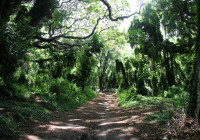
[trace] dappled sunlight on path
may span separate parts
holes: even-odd
[[[116,97],[116,93],[102,93],[100,92],[96,98],[90,101],[84,105],[78,108],[77,110],[69,112],[53,112],[53,118],[48,122],[42,122],[44,123],[39,122],[35,124],[31,127],[27,126],[31,130],[27,130],[24,127],[24,135],[22,139],[35,140],[43,139],[46,140],[132,140],[149,139],[153,139],[149,137],[152,136],[152,132],[154,132],[155,124],[150,124],[146,121],[144,121],[144,117],[148,114],[152,113],[156,110],[152,109],[138,109],[122,108],[118,106]]]

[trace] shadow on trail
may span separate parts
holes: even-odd
[[[146,121],[144,119],[145,116],[154,112],[154,109],[148,109],[136,110],[128,108],[122,108],[118,106],[115,93],[98,93],[98,97],[90,101],[76,110],[72,112],[53,112],[53,118],[48,122],[41,124],[41,122],[36,123],[29,131],[25,127],[23,131],[25,133],[22,139],[37,140],[37,139],[52,140],[129,140],[152,139],[157,138],[152,136],[157,130],[156,124],[150,124]]]

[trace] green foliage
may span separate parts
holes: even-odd
[[[132,87],[126,90],[122,89],[118,89],[117,92],[118,101],[119,103],[123,101],[128,101],[132,99],[130,98],[135,98],[136,94],[137,96],[136,92],[136,88],[134,87]]]
[[[18,83],[22,84],[26,84],[28,80],[27,81],[26,76],[24,72],[21,72],[21,73],[18,79]]]
[[[18,99],[27,99],[31,97],[31,93],[30,92],[26,87],[25,85],[21,84],[13,84],[13,87],[12,85],[14,94]]]
[[[165,124],[170,120],[172,116],[170,115],[170,111],[168,110],[163,110],[160,112],[156,112],[151,115],[148,115],[145,119],[149,121],[156,122],[158,122],[163,125],[167,125]]]
[[[168,91],[164,91],[163,96],[168,98],[172,98],[176,95],[180,95],[186,92],[183,87],[172,86],[170,87],[169,87]]]
[[[128,32],[129,40],[133,53],[128,52],[124,53],[126,49],[126,34],[121,33],[114,29],[107,31],[102,28],[110,28],[105,20],[105,27],[96,27],[96,15],[102,18],[105,13],[101,9],[103,6],[96,0],[77,1],[77,2],[70,1],[57,8],[59,4],[57,0],[37,0],[32,4],[26,4],[32,0],[23,0],[19,2],[11,0],[8,1],[4,0],[0,21],[0,59],[0,91],[2,95],[8,95],[12,99],[23,99],[24,102],[15,101],[7,103],[0,103],[0,105],[11,111],[15,112],[21,121],[47,118],[48,113],[44,108],[36,104],[30,103],[33,92],[41,98],[46,108],[66,111],[77,107],[85,103],[96,96],[96,93],[88,87],[99,85],[99,89],[118,87],[122,88],[117,91],[118,101],[122,106],[129,107],[141,107],[162,106],[166,104],[172,104],[177,108],[188,107],[189,93],[184,90],[190,86],[188,86],[193,64],[195,40],[197,36],[197,5],[196,1],[174,0],[156,0],[144,6],[139,15],[134,16],[131,26]],[[120,7],[115,0],[111,5],[112,12],[121,15],[117,11]],[[153,117],[159,120],[166,119],[167,113],[162,114],[157,113]],[[92,28],[96,29],[90,34]],[[98,33],[93,33],[97,30],[101,31]],[[113,5],[118,5],[115,10]],[[125,0],[123,4],[128,5]],[[92,38],[86,39],[88,35]],[[156,96],[162,97],[152,97],[149,95]],[[32,26],[37,26],[37,28],[32,28]],[[82,37],[87,40],[82,41]],[[87,25],[85,28],[81,25]],[[46,49],[37,49],[41,47]],[[16,76],[12,74],[16,72]]]
[[[1,138],[7,137],[11,138],[10,137],[16,138],[20,135],[19,134],[17,130],[17,124],[31,121],[36,120],[41,120],[48,119],[50,116],[49,112],[44,108],[38,104],[31,102],[32,101],[23,100],[23,102],[18,100],[2,98],[1,100],[0,98],[0,108],[4,109],[3,110],[3,114],[1,116],[0,114],[0,134]],[[10,116],[4,114],[7,114],[9,111]]]
[[[8,84],[8,78],[12,77],[12,74],[16,71],[18,64],[19,66],[19,61],[23,58],[24,50],[23,51],[20,45],[22,45],[22,43],[19,36],[17,34],[13,34],[13,30],[15,29],[10,28],[6,30],[1,29],[0,42],[1,48],[0,55],[1,59],[0,64],[1,69],[0,70],[0,76],[3,77],[4,82],[7,84]],[[13,26],[15,25],[11,25],[11,27]],[[14,40],[16,39],[17,41]],[[10,80],[9,82],[11,82]]]
[[[92,53],[100,53],[102,48],[104,47],[104,46],[103,42],[101,42],[98,35],[96,34],[95,33],[92,39],[91,48],[92,49],[90,49]]]
[[[50,91],[51,93],[55,93],[59,95],[59,94],[64,93],[65,93],[65,92],[68,88],[69,83],[68,82],[68,81],[63,79],[63,78],[59,79],[56,79],[51,81]]]
[[[84,88],[84,94],[86,95],[87,99],[88,100],[89,100],[97,96],[96,92],[95,92],[90,88],[87,86]]]
[[[23,18],[19,24],[15,24],[13,20],[14,20],[13,16],[10,17],[10,22],[4,23],[5,24],[0,24],[0,33],[1,31],[0,38],[0,59],[1,57],[0,64],[0,76],[3,80],[4,85],[3,85],[6,90],[9,91],[4,95],[11,96],[14,94],[11,91],[11,87],[15,80],[13,76],[14,72],[20,67],[22,63],[26,58],[26,54],[28,46],[32,39],[27,40],[24,36],[27,32],[28,28],[30,27],[28,24],[29,19]],[[30,28],[29,33],[31,36],[32,31]],[[24,81],[18,81],[21,82],[26,82]],[[23,76],[20,78],[24,78]],[[21,79],[19,80],[23,80],[25,79]],[[23,25],[23,29],[22,27]]]
[[[82,91],[82,88],[78,87],[73,83],[69,82],[69,81],[62,78],[60,78],[51,81],[51,85],[49,89],[50,94],[46,95],[45,94],[41,95],[40,96],[43,101],[46,105],[45,106],[50,109],[56,109],[64,111],[67,111],[77,107],[85,103],[89,100],[95,97],[96,97],[96,93],[93,90],[86,86]]]
[[[144,83],[145,85],[143,77],[142,77],[138,79],[137,84],[137,94],[146,95],[147,95],[147,88],[146,90]]]
[[[13,114],[16,114],[17,121],[25,122],[30,121],[37,120],[48,119],[50,116],[49,111],[44,108],[38,104],[34,103],[30,100],[30,101],[25,100],[21,101],[13,99],[1,99],[0,102],[0,107],[10,112],[13,112]]]
[[[17,130],[17,125],[14,120],[11,116],[0,115],[0,137],[2,138],[11,137],[16,138],[20,135],[19,134]]]
[[[17,114],[21,121],[26,122],[30,120],[41,120],[48,119],[50,117],[49,112],[37,104],[23,103],[25,104],[19,104],[21,105],[16,107],[15,106],[14,111],[18,113]]]
[[[126,90],[121,89],[117,90],[117,93],[118,103],[125,107],[146,107],[157,106],[172,105],[177,108],[183,108],[187,109],[188,104],[189,100],[189,93],[184,90],[184,88],[180,87],[174,87],[174,86],[170,88],[169,91],[164,91],[163,96],[164,97],[158,96],[159,97],[144,96],[135,92],[138,90],[134,87],[132,87]]]
[[[129,100],[127,101],[122,98],[123,97],[118,96],[118,103],[123,107],[138,108],[151,107],[155,107],[159,106],[162,107],[162,106],[171,104],[171,100],[170,99],[166,99],[161,97],[154,97],[144,96],[139,94],[137,95],[136,95]]]
[[[80,51],[78,54],[77,59],[77,76],[78,78],[77,85],[82,87],[83,88],[88,84],[89,78],[91,74],[92,70],[94,67],[96,63],[94,62],[96,61],[94,57],[92,55],[88,48],[85,48],[84,51]]]
[[[183,87],[177,87],[174,86],[170,87],[168,91],[164,91],[163,96],[166,97],[171,98],[173,102],[173,105],[178,108],[182,108],[182,107],[186,109],[187,109],[189,101],[189,93],[186,91],[185,91]]]
[[[46,18],[50,18],[50,17],[52,14],[56,6],[57,8],[58,4],[58,1],[54,0],[45,0],[41,1],[36,1],[36,3],[32,9],[31,8],[30,15],[32,19],[31,20],[31,24],[32,26],[36,26],[40,24],[41,20],[43,20],[46,16]]]

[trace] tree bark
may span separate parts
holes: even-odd
[[[165,53],[169,53],[168,52],[164,52],[164,55],[165,62],[166,74],[167,79],[168,83],[168,86],[173,86],[174,84],[174,80],[172,71],[170,67],[170,64],[168,54],[165,54]]]
[[[100,91],[103,91],[103,76],[104,75],[100,74],[99,79],[99,87]]]
[[[191,81],[191,87],[189,105],[188,109],[188,113],[190,116],[194,118],[200,122],[200,0],[197,0],[198,10],[198,31],[196,39],[196,51],[194,61],[193,71]]]

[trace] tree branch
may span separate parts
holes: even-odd
[[[190,51],[185,48],[188,48],[194,45],[195,44],[188,44],[190,43],[186,44],[183,44],[179,43],[170,45],[168,44],[160,43],[164,48],[167,52],[172,53],[177,53],[188,54],[189,52]]]
[[[48,43],[52,42],[57,39],[61,38],[72,39],[80,39],[78,40],[86,39],[92,36],[94,33],[99,23],[99,21],[103,19],[104,17],[103,18],[99,18],[98,17],[97,22],[92,31],[89,35],[83,37],[73,36],[67,36],[64,34],[63,34],[49,38],[44,38],[40,36],[36,36],[33,38],[38,39],[43,42],[48,42]]]
[[[122,20],[126,18],[128,18],[136,14],[140,14],[141,9],[142,5],[140,7],[139,12],[135,12],[130,15],[126,16],[123,16],[115,18],[112,17],[112,12],[110,4],[105,0],[99,0],[107,7],[109,14],[109,18],[111,21],[115,21]]]
[[[48,61],[52,61],[56,59],[52,58],[46,58],[48,59],[44,59],[34,60],[30,60],[33,62],[37,62],[38,63]]]

